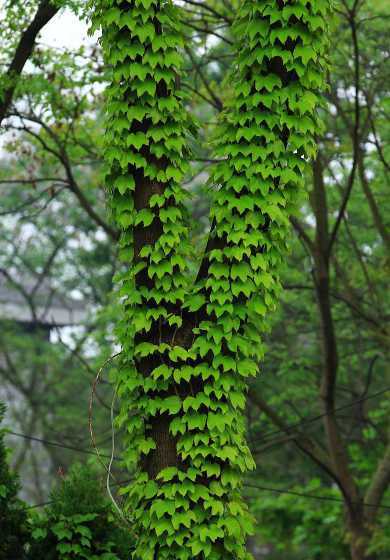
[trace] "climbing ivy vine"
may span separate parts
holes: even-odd
[[[289,218],[304,197],[304,173],[307,160],[315,155],[315,137],[322,129],[317,113],[326,72],[325,57],[329,0],[245,0],[240,7],[234,27],[236,58],[226,86],[232,92],[221,115],[215,143],[215,155],[220,159],[211,178],[214,190],[209,240],[196,279],[190,282],[186,258],[190,251],[185,203],[186,193],[180,184],[188,167],[188,138],[196,129],[184,108],[185,100],[179,85],[183,42],[177,9],[171,2],[158,0],[95,0],[95,26],[102,29],[102,46],[112,79],[107,91],[107,116],[105,141],[106,181],[113,218],[121,230],[120,254],[125,270],[120,279],[124,315],[117,332],[123,349],[116,382],[122,408],[118,420],[129,437],[124,463],[137,474],[134,482],[126,488],[127,508],[138,536],[135,560],[171,559],[243,560],[250,557],[245,549],[246,535],[252,531],[252,520],[240,495],[243,473],[255,467],[245,440],[244,406],[247,378],[256,374],[264,352],[261,337],[281,290],[278,273],[285,254],[289,233]]]

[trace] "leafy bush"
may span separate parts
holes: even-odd
[[[325,499],[314,500],[290,494],[261,494],[256,498],[252,500],[252,510],[258,520],[258,531],[261,541],[273,545],[274,553],[270,555],[270,560],[288,559],[311,560],[346,559],[350,557],[347,543],[345,539],[345,528],[338,521],[342,504],[332,500],[340,499],[340,493],[334,488],[325,487],[320,479],[314,478],[305,485],[292,488],[291,490],[310,495],[320,496]],[[329,556],[329,542],[331,547],[332,556]]]
[[[0,541],[0,560],[21,560],[23,557],[23,548],[28,536],[26,525],[26,513],[21,501],[17,499],[17,494],[19,487],[18,477],[14,473],[10,471],[7,460],[7,450],[4,443],[4,430],[0,430],[0,532],[1,536]],[[0,425],[2,421],[5,413],[5,407],[3,403],[0,403]]]
[[[46,509],[43,516],[36,515],[32,520],[31,543],[28,554],[28,560],[69,560],[73,559],[102,560],[125,560],[129,558],[132,545],[131,531],[130,527],[120,526],[113,514],[111,505],[100,489],[95,472],[91,472],[91,468],[84,466],[75,466],[70,473],[51,494],[51,503]]]

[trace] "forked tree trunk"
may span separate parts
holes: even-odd
[[[121,405],[120,422],[129,434],[129,447],[124,453],[127,466],[136,465],[136,482],[128,489],[129,503],[138,540],[134,558],[142,560],[248,560],[245,538],[252,530],[252,521],[240,492],[243,474],[254,465],[245,438],[244,410],[247,377],[255,375],[263,352],[260,332],[267,327],[265,316],[273,310],[280,289],[279,268],[284,258],[289,232],[289,217],[303,195],[305,163],[315,152],[314,133],[320,129],[316,109],[327,66],[322,56],[325,47],[329,1],[323,0],[304,6],[279,0],[243,1],[234,27],[236,60],[229,78],[232,94],[220,123],[213,179],[214,187],[209,240],[194,282],[188,274],[188,227],[181,183],[186,170],[187,138],[192,126],[184,108],[177,77],[181,63],[183,40],[179,30],[179,16],[170,2],[161,0],[97,1],[96,23],[102,26],[104,59],[112,66],[112,82],[108,89],[106,147],[107,179],[113,216],[122,232],[120,246],[125,269],[122,280],[124,319],[117,330],[122,346],[122,364],[117,377]]]

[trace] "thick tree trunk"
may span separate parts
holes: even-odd
[[[259,329],[279,290],[279,270],[289,233],[288,217],[298,192],[304,189],[302,156],[312,153],[315,141],[299,123],[303,111],[314,130],[318,122],[311,108],[299,107],[289,130],[288,118],[298,98],[308,97],[314,105],[317,99],[308,83],[320,83],[326,73],[318,56],[318,47],[305,47],[305,54],[299,55],[299,42],[291,39],[303,28],[316,45],[327,29],[326,19],[320,20],[314,10],[291,18],[292,31],[275,55],[260,62],[252,61],[254,49],[275,48],[274,31],[286,36],[285,3],[244,3],[237,26],[248,27],[250,41],[237,42],[237,50],[246,62],[236,65],[232,77],[234,95],[228,107],[229,117],[220,122],[219,160],[211,178],[216,186],[211,215],[211,233],[194,286],[191,285],[186,254],[189,233],[184,202],[186,195],[180,183],[187,169],[184,147],[192,126],[184,110],[177,81],[182,37],[176,33],[178,17],[171,5],[154,0],[146,3],[120,2],[114,8],[109,0],[100,0],[97,7],[97,21],[103,25],[102,45],[108,63],[113,65],[113,78],[108,90],[106,146],[107,178],[114,217],[121,229],[121,258],[129,265],[122,278],[124,318],[118,329],[122,345],[123,367],[118,370],[118,394],[122,401],[121,420],[129,435],[129,446],[124,452],[124,460],[140,467],[128,493],[137,537],[136,560],[170,559],[175,560],[249,560],[245,542],[254,524],[240,493],[242,475],[255,466],[245,441],[244,407],[247,378],[255,374],[264,350]],[[300,57],[309,58],[308,75],[300,84],[301,68]],[[250,108],[244,124],[243,107]],[[287,65],[296,49],[295,62]],[[317,21],[314,32],[311,23],[315,16]]]
[[[350,542],[351,560],[376,560],[376,555],[367,552],[370,539],[370,534],[365,523],[364,515],[360,507],[351,511],[348,515],[348,522],[350,537]]]

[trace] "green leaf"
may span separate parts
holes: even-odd
[[[114,23],[119,23],[121,15],[121,12],[119,8],[117,8],[113,7],[105,11],[104,15],[104,19],[105,23],[110,24],[116,22]]]
[[[250,301],[250,307],[258,314],[262,316],[266,316],[267,308],[263,300],[263,299],[258,296],[257,296]]]
[[[154,353],[154,352],[157,348],[157,346],[151,343],[145,342],[141,342],[143,343],[138,344],[135,349],[135,354],[141,357],[145,357]]]
[[[157,493],[159,488],[157,484],[154,480],[149,480],[144,487],[143,492],[143,494],[146,499],[150,499],[154,497]]]
[[[251,272],[250,266],[246,263],[242,262],[238,264],[233,264],[231,268],[231,276],[233,280],[239,278],[244,281],[250,276]]]
[[[133,175],[122,175],[117,178],[114,182],[114,186],[118,189],[118,191],[122,194],[129,190],[133,190],[135,186],[135,183]]]
[[[165,499],[163,500],[159,499],[154,501],[151,507],[150,511],[156,515],[158,519],[160,519],[165,516],[165,513],[172,517],[175,513],[176,508],[174,502]]]
[[[296,57],[300,57],[305,65],[311,60],[315,60],[317,59],[317,55],[314,49],[310,46],[297,45],[294,50],[294,56]]]
[[[156,448],[156,444],[154,440],[151,438],[146,438],[148,439],[144,439],[139,442],[138,443],[138,450],[142,453],[146,455],[152,450]]]
[[[152,23],[147,23],[143,25],[138,25],[135,32],[134,33],[139,37],[141,42],[144,43],[146,42],[146,39],[152,40],[153,39],[155,35],[155,31],[154,26]]]
[[[137,149],[139,149],[144,145],[148,145],[149,142],[145,134],[141,132],[136,132],[138,133],[132,133],[127,135],[126,142],[129,147],[133,146]]]
[[[31,533],[31,534],[34,540],[39,540],[45,538],[47,535],[47,529],[43,527],[36,527]]]
[[[161,365],[154,369],[151,374],[152,375],[154,379],[158,379],[161,377],[165,380],[169,379],[169,378],[172,374],[172,370],[165,364],[161,364]]]
[[[238,521],[233,517],[229,517],[225,519],[224,520],[224,524],[227,529],[229,535],[235,538],[236,538],[240,537],[242,529]]]
[[[224,416],[220,413],[209,413],[207,419],[207,427],[212,431],[216,428],[219,432],[224,433],[226,424]]]
[[[151,210],[147,209],[143,209],[139,211],[138,211],[136,215],[134,225],[136,226],[140,224],[142,224],[146,227],[150,226],[153,221],[155,217],[154,213]]]
[[[178,473],[178,469],[175,467],[167,467],[165,468],[159,472],[156,478],[164,481],[165,482],[171,481]]]
[[[170,206],[171,207],[161,209],[160,214],[160,218],[163,222],[167,222],[169,220],[173,222],[180,219],[182,215],[181,211],[178,207]]]
[[[252,360],[247,359],[245,360],[239,360],[237,364],[237,370],[240,375],[244,377],[253,376],[257,375],[257,367],[256,363]]]
[[[148,110],[146,107],[138,106],[130,106],[127,112],[127,115],[130,120],[134,119],[139,121],[140,123],[144,119],[147,114]]]
[[[168,411],[170,415],[175,415],[178,413],[182,406],[182,402],[179,396],[175,395],[173,395],[164,399],[163,399],[161,408],[163,409],[161,410]]]
[[[68,540],[72,539],[73,533],[67,526],[65,526],[64,522],[59,522],[54,525],[51,530],[56,536],[59,540],[61,540],[68,539]]]
[[[172,361],[186,360],[188,357],[188,351],[183,348],[180,346],[175,346],[169,351],[169,356]]]
[[[173,178],[176,182],[180,182],[182,180],[183,174],[181,170],[171,165],[167,167],[165,171],[167,179]]]
[[[146,80],[139,82],[136,86],[137,93],[139,97],[142,97],[146,92],[149,96],[153,97],[155,95],[156,91],[156,83],[151,79],[146,79]]]

